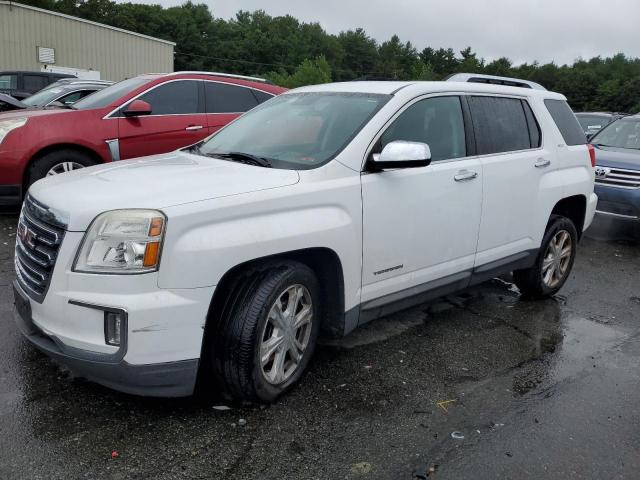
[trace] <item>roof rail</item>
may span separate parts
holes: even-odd
[[[448,81],[478,83],[500,85],[541,90],[545,90],[547,89],[538,83],[526,80],[514,78],[489,75],[465,73],[457,73],[449,76],[444,80]]]
[[[209,75],[213,76],[234,78],[247,80],[259,82],[268,83],[268,80],[263,78],[233,74],[216,72],[198,71],[179,71],[165,74],[167,76],[177,74],[192,74]]]

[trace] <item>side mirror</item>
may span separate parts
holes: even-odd
[[[405,141],[392,141],[385,146],[379,155],[374,153],[371,164],[375,170],[380,170],[398,168],[412,168],[428,166],[431,162],[431,154],[430,147],[425,143]]]
[[[144,101],[138,99],[130,103],[123,112],[124,117],[132,117],[148,115],[152,114],[152,109],[150,104]]]

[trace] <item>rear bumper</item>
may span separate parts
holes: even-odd
[[[596,211],[599,215],[607,216],[613,218],[630,221],[640,221],[640,189],[629,189],[607,186],[596,183],[594,191],[597,193],[599,199]]]
[[[113,389],[127,393],[146,396],[171,397],[189,396],[194,392],[199,363],[199,359],[192,359],[150,364],[131,364],[123,359],[125,351],[110,355],[99,355],[93,352],[69,346],[53,335],[48,335],[33,322],[30,313],[30,309],[18,308],[14,307],[14,318],[23,335],[37,348],[54,359],[67,366],[80,376]],[[14,291],[16,306],[21,299],[29,299],[18,283],[14,281]]]

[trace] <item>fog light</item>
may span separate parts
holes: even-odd
[[[121,313],[117,312],[105,312],[104,321],[105,340],[106,344],[116,346],[121,346],[121,329],[123,324],[122,319]]]

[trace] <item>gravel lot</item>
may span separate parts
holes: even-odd
[[[557,298],[538,302],[520,301],[516,288],[506,280],[496,280],[462,293],[375,322],[342,340],[322,345],[301,384],[289,395],[267,408],[234,406],[229,410],[217,410],[218,401],[200,397],[176,400],[148,399],[120,394],[79,379],[53,363],[20,338],[12,318],[13,247],[16,215],[0,215],[0,478],[92,478],[320,479],[511,478],[637,478],[640,464],[640,245],[624,231],[610,237],[611,226],[599,222],[582,244],[571,278]]]

